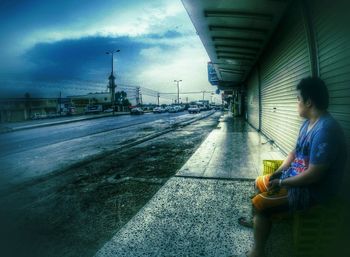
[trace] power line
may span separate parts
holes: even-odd
[[[205,93],[215,93],[211,91],[199,91],[197,92],[180,92],[180,96],[182,94],[197,94],[202,93],[200,94]],[[176,94],[178,93],[159,93],[161,94],[165,95],[163,94],[169,95]]]
[[[106,89],[108,83],[102,83],[98,81],[84,80],[63,80],[55,82],[37,81],[2,81],[5,87],[10,87],[15,84],[19,87],[16,88],[21,90],[40,89],[47,89],[61,91],[65,92],[72,91],[79,91],[87,93],[97,92],[104,93],[109,93]],[[116,91],[122,91],[126,92],[129,98],[137,98],[141,95],[152,97],[156,99],[160,98],[168,100],[174,100],[173,96],[177,94],[176,92],[161,92],[151,89],[135,85],[121,83],[117,85]],[[214,93],[210,91],[190,91],[188,92],[180,92],[180,95],[197,94]]]

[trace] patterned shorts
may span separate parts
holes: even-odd
[[[268,190],[269,179],[271,175],[264,175],[258,177],[255,181],[255,187],[258,189],[259,193],[252,199],[252,203],[256,210],[260,212],[271,211],[275,210],[278,211],[286,211],[288,208],[288,194],[287,189],[283,187],[277,190]]]

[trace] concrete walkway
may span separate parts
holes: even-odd
[[[283,154],[277,149],[269,144],[267,139],[256,131],[245,122],[237,118],[236,121],[228,115],[221,118],[218,126],[210,134],[194,154],[176,175],[212,178],[234,178],[239,179],[246,178],[255,179],[261,173],[262,167],[262,160],[267,159],[284,159]]]
[[[260,135],[244,122],[226,115],[221,117],[219,125],[211,133],[194,154],[175,176],[169,180],[141,210],[108,242],[96,253],[96,257],[108,256],[176,256],[193,257],[197,256],[218,257],[224,257],[245,252],[252,246],[253,238],[252,230],[238,225],[237,220],[242,215],[250,215],[251,209],[249,195],[253,194],[253,180],[260,172],[260,164],[262,159],[280,159],[284,156]],[[268,256],[281,257],[291,257],[290,247],[286,247],[286,242],[292,242],[289,224],[277,224],[273,229],[273,235],[269,238],[268,251]],[[284,246],[282,251],[280,245]]]

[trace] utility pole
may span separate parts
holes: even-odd
[[[136,105],[138,106],[140,103],[140,87],[136,87]]]
[[[108,79],[109,79],[109,84],[108,88],[110,89],[111,97],[111,105],[113,110],[113,114],[114,116],[115,106],[115,92],[116,86],[115,82],[114,69],[114,53],[120,52],[119,48],[118,50],[115,50],[106,52],[106,54],[110,54],[111,56],[111,73]]]
[[[203,95],[202,99],[204,102],[204,97],[205,91],[202,91]]]
[[[158,92],[157,94],[157,98],[158,106],[160,106],[160,93]]]
[[[179,104],[179,82],[183,81],[181,80],[175,80],[173,81],[177,83],[177,104]]]
[[[59,99],[59,114],[61,117],[62,111],[62,94],[60,90]]]

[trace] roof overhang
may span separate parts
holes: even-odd
[[[233,88],[238,87],[244,82],[253,66],[254,66],[278,24],[286,9],[290,1],[288,0],[187,0],[182,0],[184,6],[187,11],[216,71],[219,81],[218,88],[224,90],[228,88]]]

